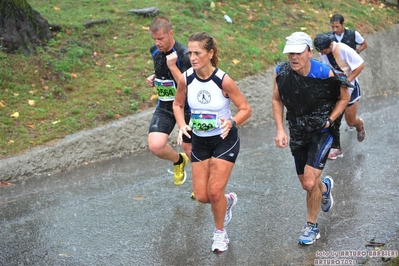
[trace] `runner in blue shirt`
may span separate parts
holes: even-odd
[[[350,96],[346,87],[342,86],[341,80],[337,78],[329,67],[322,63],[311,59],[313,52],[312,38],[304,32],[296,32],[286,38],[286,44],[282,53],[288,54],[288,60],[277,66],[274,76],[274,81],[272,103],[273,113],[276,125],[276,133],[275,142],[277,147],[284,148],[289,144],[295,163],[297,174],[303,188],[306,192],[307,220],[300,236],[298,242],[305,245],[313,244],[320,236],[317,220],[320,206],[324,212],[328,212],[333,206],[333,199],[331,192],[333,185],[333,179],[329,176],[321,177],[322,170],[324,169],[333,140],[339,130],[339,123],[334,123],[335,120],[339,120],[348,103]],[[290,138],[288,143],[288,137],[285,130],[283,121],[284,107],[287,109],[286,118],[288,125]]]

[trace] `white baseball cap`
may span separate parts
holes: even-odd
[[[290,35],[290,36],[286,37],[286,43],[283,52],[284,54],[289,53],[301,53],[309,46],[312,51],[313,49],[312,40],[310,36],[303,32],[295,32]]]

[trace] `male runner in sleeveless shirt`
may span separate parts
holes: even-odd
[[[332,28],[332,32],[330,32],[336,42],[341,42],[346,44],[356,51],[358,54],[367,48],[367,43],[363,37],[358,31],[354,30],[346,29],[344,26],[344,17],[340,14],[335,14],[330,18],[330,23]]]
[[[344,43],[339,43],[331,40],[330,36],[327,34],[318,34],[314,40],[314,45],[316,50],[319,51],[322,61],[329,66],[340,73],[345,73],[347,79],[354,87],[350,90],[351,98],[345,111],[345,119],[348,126],[356,128],[357,132],[357,139],[360,143],[365,139],[366,133],[364,126],[364,122],[361,118],[357,117],[357,112],[359,100],[361,96],[360,86],[358,80],[358,76],[364,68],[364,61],[358,53],[350,47]],[[331,159],[344,156],[342,150],[339,137],[334,142],[328,158]]]
[[[282,53],[288,54],[288,60],[278,65],[274,74],[274,81],[272,103],[273,113],[276,125],[276,133],[275,142],[277,147],[284,148],[289,144],[295,163],[297,174],[302,187],[306,191],[307,221],[298,240],[299,244],[307,245],[312,244],[320,237],[320,231],[318,227],[317,220],[320,207],[324,212],[328,212],[333,206],[333,199],[331,193],[333,186],[333,180],[329,175],[321,179],[321,175],[326,163],[328,154],[334,138],[339,130],[339,123],[333,122],[341,116],[346,107],[350,97],[347,89],[328,66],[311,58],[313,54],[313,47],[311,38],[305,32],[295,32],[286,38],[286,44]],[[286,117],[288,123],[290,139],[289,143],[283,122],[284,106],[287,110]]]
[[[168,160],[174,163],[174,184],[179,185],[184,184],[186,177],[186,173],[184,169],[188,164],[191,151],[191,138],[184,138],[182,147],[185,153],[177,153],[167,142],[170,134],[175,126],[176,122],[173,112],[173,101],[176,93],[177,81],[182,73],[191,67],[188,57],[188,52],[186,47],[180,43],[176,42],[174,38],[174,33],[171,22],[166,17],[156,17],[150,25],[150,32],[155,43],[150,49],[153,58],[154,66],[154,73],[147,78],[147,84],[151,87],[156,87],[158,94],[158,103],[150,123],[148,139],[149,149],[153,154],[162,159]],[[185,110],[185,116],[188,122],[190,118],[190,112],[188,106]]]

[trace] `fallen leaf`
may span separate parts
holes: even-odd
[[[71,73],[71,75],[75,80],[77,78],[77,74],[73,73]]]
[[[53,121],[52,123],[53,125],[57,124],[61,122],[61,120],[56,120],[58,121]]]
[[[248,17],[248,18],[250,21],[254,21],[257,20],[257,16],[252,14],[251,13]]]
[[[34,100],[28,100],[28,104],[31,106],[35,106],[36,105],[36,101]]]
[[[0,204],[5,204],[10,203],[15,201],[17,200],[9,200],[11,201],[6,201],[0,202]],[[13,183],[12,185],[14,185]]]
[[[33,124],[28,124],[27,126],[30,128],[34,129],[35,127],[35,125]]]
[[[233,59],[233,63],[236,64],[238,64],[240,61],[236,59]]]
[[[149,30],[149,27],[142,26],[142,29],[145,30]]]
[[[150,99],[152,101],[157,101],[158,100],[158,96],[159,95],[155,94],[151,96]]]
[[[57,11],[61,9],[60,8],[56,6],[55,5],[53,9]]]
[[[11,186],[14,184],[5,181],[1,181],[0,187],[1,186]]]
[[[14,144],[14,140],[10,140],[6,143],[9,145]]]
[[[1,102],[0,103],[0,107],[3,108],[6,106]]]
[[[145,198],[142,196],[138,196],[134,197],[134,200],[142,200]]]
[[[308,29],[305,27],[301,27],[301,29],[300,27],[301,31],[306,31]]]
[[[20,95],[17,93],[13,93],[13,95],[17,97],[18,96]]]
[[[11,117],[14,118],[18,118],[19,116],[19,112],[16,112],[12,114]]]

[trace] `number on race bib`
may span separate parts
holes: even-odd
[[[215,113],[196,113],[194,112],[191,114],[190,127],[198,131],[210,131],[218,127],[217,120],[217,114]]]
[[[172,80],[167,80],[155,79],[154,84],[157,90],[159,100],[164,101],[173,101],[175,97],[176,93],[176,89],[175,82]]]

